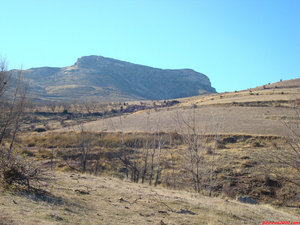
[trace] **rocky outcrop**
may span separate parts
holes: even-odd
[[[154,68],[113,59],[100,56],[85,56],[78,59],[74,65],[61,68],[44,67],[40,68],[33,68],[24,71],[24,78],[30,83],[30,90],[34,98],[42,100],[53,100],[57,101],[62,100],[64,101],[78,99],[92,98],[98,101],[148,100],[166,99],[170,99],[193,96],[203,94],[214,93],[215,89],[211,85],[210,80],[205,75],[190,69],[185,69],[175,70]]]

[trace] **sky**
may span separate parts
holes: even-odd
[[[0,0],[0,56],[7,59],[9,69],[40,67],[44,66],[61,67],[73,65],[79,57],[90,55],[98,55],[149,66],[166,69],[176,69],[189,68],[207,75],[218,92],[232,91],[246,89],[269,83],[290,79],[300,78],[300,0],[106,0]]]

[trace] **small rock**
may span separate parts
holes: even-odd
[[[158,213],[164,214],[168,214],[168,212],[166,211],[159,210]]]
[[[252,204],[258,204],[258,202],[253,199],[249,197],[243,196],[239,196],[237,200],[243,203]]]
[[[189,210],[182,209],[176,213],[185,214],[195,215],[197,214]]]
[[[49,216],[48,214],[48,218],[54,220],[59,221],[63,221],[63,218],[59,216],[54,214],[50,214]]]
[[[91,194],[87,191],[79,190],[80,189],[75,189],[74,191],[80,194],[86,195]]]
[[[162,219],[160,222],[160,225],[167,225],[165,222],[164,223]]]

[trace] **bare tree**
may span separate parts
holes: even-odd
[[[10,77],[7,71],[7,63],[5,59],[0,58],[0,98],[2,98],[4,93],[5,93],[5,92],[10,80]]]
[[[17,97],[15,96],[14,98],[18,98],[16,104],[16,111],[14,117],[12,132],[12,136],[10,145],[9,150],[9,154],[11,154],[13,147],[13,145],[15,141],[16,135],[19,130],[19,128],[23,115],[26,102],[27,88],[27,86],[22,86],[25,88],[21,89],[21,74],[18,75],[18,80],[17,87],[15,92],[18,92],[19,96]]]
[[[134,139],[131,143],[130,149],[129,149],[123,145],[121,149],[122,151],[122,155],[119,156],[120,161],[122,162],[125,167],[127,179],[130,173],[131,179],[132,181],[138,183],[141,175],[142,168],[141,164],[140,155],[138,147],[141,146],[140,141],[138,138],[134,138]]]
[[[184,143],[186,146],[186,150],[183,155],[185,162],[185,169],[191,176],[193,187],[196,192],[200,192],[202,188],[202,184],[204,176],[208,173],[205,171],[204,162],[204,155],[206,151],[208,140],[207,136],[199,134],[197,130],[196,119],[196,109],[197,108],[193,107],[191,116],[190,114],[187,118],[177,112],[177,117],[175,118],[177,122],[182,133]]]
[[[86,131],[84,124],[83,118],[83,114],[82,113],[78,114],[73,114],[73,115],[72,119],[77,122],[72,126],[74,133],[78,133],[79,130],[79,135],[75,137],[79,138],[77,139],[78,143],[80,143],[77,148],[79,150],[80,154],[80,158],[81,172],[86,172],[87,170],[88,162],[88,158],[90,151],[92,147],[92,135]],[[78,170],[71,166],[65,159],[65,161],[71,169],[73,169]]]
[[[80,145],[81,152],[81,156],[82,172],[86,172],[87,166],[88,155],[91,149],[91,139],[88,135],[84,128],[84,126],[83,122],[80,122],[79,127],[80,127],[81,141],[81,147]]]
[[[47,104],[47,108],[48,106],[53,114],[54,113],[56,109],[57,105],[57,103],[53,102],[51,102]]]
[[[22,81],[22,70],[18,70],[15,76],[11,75],[11,72],[7,71],[5,60],[0,60],[0,185],[7,187],[25,186],[28,188],[32,187],[32,183],[37,184],[48,179],[43,174],[43,170],[35,165],[34,163],[27,160],[21,155],[17,154],[17,152],[13,152],[13,149],[16,137],[23,119],[23,115],[25,107],[27,91],[27,86]]]
[[[176,186],[176,182],[175,169],[176,162],[175,161],[174,153],[173,152],[169,153],[171,154],[171,158],[172,172],[172,176],[173,180],[172,178],[173,183],[173,187],[175,190]]]
[[[72,105],[68,102],[62,102],[59,104],[61,109],[62,109],[62,112],[66,114],[70,112],[71,106]]]
[[[10,105],[9,104],[6,100],[4,95],[6,91],[10,80],[10,76],[6,70],[7,70],[6,61],[2,59],[0,59],[0,105],[1,114],[0,121],[0,144],[1,144],[6,133],[8,127],[10,123],[10,118],[9,114],[12,114]]]
[[[133,146],[133,155],[132,153],[130,162],[129,167],[131,171],[131,180],[137,183],[138,183],[140,178],[141,172],[141,165],[139,153],[138,149],[139,143],[138,145],[139,140],[136,138],[135,138]]]
[[[161,164],[162,152],[163,147],[165,143],[164,139],[163,141],[163,137],[161,134],[158,141],[158,148],[157,165],[156,176],[154,186],[156,187],[159,181],[162,170]]]
[[[124,142],[124,133],[122,119],[122,115],[120,111],[119,116],[120,124],[121,138],[122,154],[119,158],[123,164],[124,164],[125,168],[126,177],[128,178],[129,167],[131,163],[130,162],[130,161],[127,149],[125,149]]]
[[[0,132],[0,145],[6,136],[13,135],[10,142],[9,153],[9,157],[12,150],[16,135],[19,129],[20,122],[21,122],[24,110],[27,91],[27,87],[22,81],[22,70],[18,70],[17,77],[14,77],[16,84],[14,89],[10,90],[6,89],[8,84],[1,84],[0,86],[4,88],[1,96],[0,95],[1,107]],[[1,77],[8,76],[6,71],[1,71]],[[10,81],[5,78],[0,80],[5,83]],[[7,96],[3,96],[6,91],[8,92]],[[12,97],[9,96],[9,93],[12,93]],[[4,66],[1,68],[5,68]]]
[[[151,157],[150,171],[149,178],[149,185],[151,186],[152,184],[154,172],[154,158],[156,151],[156,143],[157,135],[156,132],[153,136],[153,141],[150,155]]]
[[[119,156],[119,160],[122,162],[125,167],[125,170],[126,178],[130,177],[129,176],[129,172],[130,162],[131,164],[128,151],[126,148],[122,147],[121,150],[121,155]]]
[[[92,114],[90,113],[94,112],[95,108],[96,108],[96,104],[94,102],[86,100],[87,101],[84,101],[81,103],[83,106],[85,110],[88,114]]]
[[[299,107],[296,103],[293,107],[294,111],[294,115],[281,121],[284,127],[286,127],[289,132],[289,135],[285,137],[286,145],[278,145],[274,143],[273,147],[278,151],[274,154],[270,155],[270,158],[274,161],[279,162],[276,164],[281,166],[270,169],[276,175],[278,179],[291,183],[297,186],[299,191],[300,183],[300,111]],[[288,170],[283,170],[279,167],[283,167]]]
[[[213,189],[214,185],[214,181],[215,165],[215,153],[216,147],[218,143],[219,139],[219,133],[218,135],[219,130],[219,126],[217,126],[216,134],[214,138],[214,143],[212,149],[211,148],[212,159],[210,165],[211,163],[209,182],[209,196],[213,195],[212,194]]]
[[[150,126],[149,121],[150,111],[148,110],[146,114],[147,115],[146,122],[146,138],[144,146],[144,155],[143,159],[144,163],[144,167],[142,173],[142,183],[144,183],[147,172],[148,166],[149,149],[149,138]]]
[[[161,173],[162,168],[161,165],[162,149],[165,143],[164,136],[163,138],[164,134],[165,133],[159,132],[160,121],[160,117],[156,123],[156,131],[153,135],[153,139],[152,146],[150,154],[151,160],[150,169],[149,180],[149,184],[151,187],[153,180],[153,178],[155,181],[153,186],[157,186]],[[155,157],[156,159],[156,175],[155,179],[154,178],[154,177],[155,173],[154,171],[155,163]]]

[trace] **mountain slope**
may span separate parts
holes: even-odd
[[[73,224],[113,224],[117,225],[124,224],[143,224],[147,225],[166,224],[170,225],[179,224],[187,225],[192,224],[245,224],[249,225],[262,224],[263,221],[300,221],[299,210],[291,208],[275,208],[266,204],[256,205],[245,204],[234,200],[227,200],[219,198],[211,198],[200,195],[182,191],[159,188],[153,188],[146,185],[127,182],[111,177],[96,176],[64,173],[55,173],[56,178],[56,185],[51,186],[51,195],[46,193],[38,196],[29,193],[26,195],[12,195],[7,192],[0,192],[0,208],[1,212],[0,217],[0,224]]]
[[[165,69],[159,69],[135,64],[100,56],[85,56],[78,59],[74,65],[68,67],[58,68],[45,67],[39,68],[32,68],[24,71],[24,79],[30,83],[30,90],[34,97],[41,100],[70,100],[88,98],[93,98],[99,101],[129,100],[150,99],[168,99],[192,96],[210,93],[215,93],[215,89],[213,88],[207,76],[190,69],[173,70]]]

